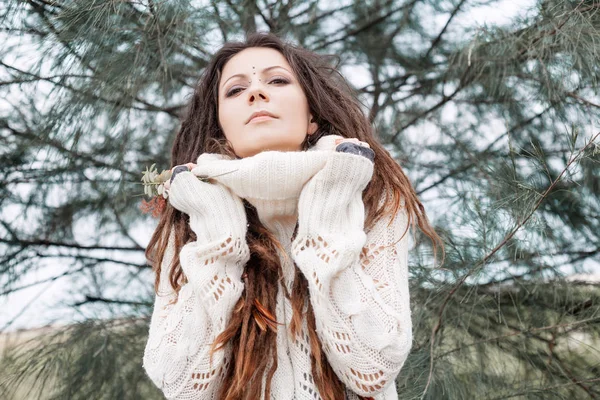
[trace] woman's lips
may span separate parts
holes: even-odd
[[[252,118],[249,122],[249,124],[252,123],[264,121],[270,120],[276,118],[274,118],[270,116],[259,116]]]

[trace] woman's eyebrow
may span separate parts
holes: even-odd
[[[277,66],[272,66],[264,68],[262,71],[262,73],[263,73],[275,68],[280,68],[285,70],[289,72],[287,69],[281,66],[279,66],[275,65]],[[240,76],[248,76],[245,74],[235,74],[228,78],[221,86],[222,89],[224,85],[225,87],[225,83],[231,79]]]

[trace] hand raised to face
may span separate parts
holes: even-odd
[[[179,165],[172,168],[172,174],[170,179],[164,183],[164,189],[168,191],[174,179],[177,174],[183,171],[190,171],[197,165],[191,162],[184,165]]]
[[[335,151],[340,152],[344,152],[363,156],[367,158],[372,162],[374,162],[375,154],[373,150],[371,149],[368,143],[360,141],[357,139],[353,138],[351,139],[338,139],[335,141],[336,145]]]
[[[341,138],[335,140],[335,144],[338,145],[338,144],[348,142],[357,144],[365,147],[370,148],[370,146],[368,143],[364,142],[361,141],[356,138]]]

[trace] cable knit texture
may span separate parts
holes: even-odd
[[[261,222],[274,233],[285,249],[288,257],[281,257],[285,285],[291,291],[294,273],[292,258],[308,281],[310,300],[314,309],[317,331],[330,365],[347,387],[346,399],[358,399],[357,395],[389,400],[398,398],[394,383],[411,349],[412,329],[408,280],[408,233],[399,241],[407,226],[407,216],[403,207],[394,219],[382,218],[367,233],[364,226],[365,210],[361,195],[373,175],[373,163],[360,155],[335,152],[334,140],[340,136],[329,135],[320,139],[316,146],[305,152],[266,151],[252,157],[232,160],[217,154],[201,154],[193,171],[178,174],[171,187],[170,196],[179,196],[180,201],[193,201],[193,193],[207,183],[195,187],[198,176],[209,176],[256,207]],[[177,303],[169,304],[175,295],[168,282],[168,266],[174,254],[173,234],[163,261],[161,283],[155,303],[142,363],[148,375],[168,399],[214,399],[231,358],[230,345],[215,353],[211,365],[208,355],[211,344],[228,323],[234,306],[243,293],[244,285],[241,275],[250,255],[245,239],[246,218],[239,215],[239,204],[231,201],[217,201],[209,206],[219,208],[212,217],[198,209],[198,217],[190,218],[190,225],[195,232],[213,231],[217,234],[199,236],[198,241],[186,244],[180,252],[181,264],[189,282],[182,286]],[[288,329],[292,319],[292,307],[279,287],[275,317],[284,324],[277,333],[278,366],[272,382],[272,399],[320,399],[311,371],[309,338],[305,317],[301,336],[294,341]],[[221,218],[238,221],[230,230],[219,229]],[[291,240],[297,222],[297,236]]]

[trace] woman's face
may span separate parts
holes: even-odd
[[[218,89],[218,114],[220,125],[226,137],[231,143],[238,157],[249,157],[264,151],[274,150],[279,151],[300,151],[302,143],[307,135],[316,132],[317,124],[311,121],[312,115],[309,111],[307,99],[292,69],[285,58],[279,51],[269,48],[252,47],[239,52],[224,65]],[[258,111],[267,111],[274,117],[262,117],[249,121],[251,115]]]

